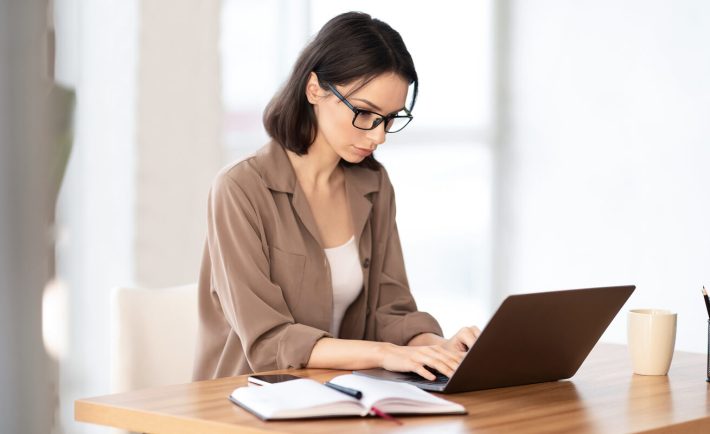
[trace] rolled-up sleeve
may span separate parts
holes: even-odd
[[[434,317],[427,313],[418,311],[415,301],[410,291],[406,273],[403,254],[395,218],[396,210],[394,192],[385,171],[385,177],[382,188],[386,193],[388,211],[383,234],[386,238],[381,273],[379,277],[379,286],[376,316],[376,340],[385,341],[400,345],[406,345],[414,337],[419,334],[428,332],[443,336],[442,330]]]
[[[219,298],[224,317],[239,338],[245,355],[252,370],[257,371],[291,368],[305,367],[315,344],[321,337],[330,336],[326,331],[295,322],[280,286],[270,279],[270,267],[269,248],[266,242],[261,217],[237,181],[224,172],[213,183],[209,198],[207,245],[211,262],[212,278],[211,287]]]

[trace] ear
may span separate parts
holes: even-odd
[[[324,92],[319,83],[318,78],[315,72],[311,72],[307,81],[305,90],[306,96],[310,104],[316,104],[321,97],[322,97]]]

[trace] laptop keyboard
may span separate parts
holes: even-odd
[[[412,372],[404,373],[401,379],[410,382],[421,384],[438,384],[445,385],[449,380],[450,378],[439,372],[431,372],[436,375],[436,379],[432,381],[424,378],[418,374]]]

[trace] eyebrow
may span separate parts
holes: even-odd
[[[363,102],[369,105],[374,109],[378,111],[383,111],[380,107],[366,99],[360,98],[351,98],[351,99]],[[397,113],[405,109],[405,106],[401,108],[391,112],[389,113]]]

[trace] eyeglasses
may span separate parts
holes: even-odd
[[[354,115],[352,125],[357,128],[363,130],[372,130],[376,128],[384,122],[384,128],[386,133],[395,133],[400,131],[408,125],[413,117],[407,108],[403,109],[406,115],[392,114],[386,116],[375,112],[354,107],[345,97],[341,95],[331,83],[325,83],[332,92],[336,96],[349,108],[353,111]]]

